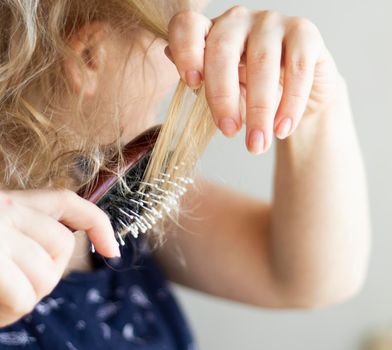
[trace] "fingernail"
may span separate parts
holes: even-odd
[[[118,245],[117,241],[113,247],[113,257],[121,257],[121,253],[119,247],[119,243]]]
[[[255,154],[259,154],[263,152],[264,150],[264,134],[261,130],[257,129],[253,129],[249,134],[248,139],[248,143],[250,151]]]
[[[200,72],[195,70],[191,70],[186,72],[186,79],[187,83],[190,87],[194,89],[198,88],[201,83],[201,74]]]
[[[283,139],[287,137],[289,134],[291,130],[292,125],[292,121],[291,118],[284,118],[279,124],[276,131],[276,135],[279,139]]]
[[[219,127],[222,132],[224,135],[229,137],[234,135],[237,131],[237,126],[233,119],[231,118],[224,118],[219,121]]]

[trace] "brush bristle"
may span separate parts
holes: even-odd
[[[125,244],[123,237],[131,232],[133,237],[138,238],[139,234],[147,232],[150,229],[160,220],[172,211],[173,209],[178,207],[180,198],[187,192],[187,185],[193,183],[193,178],[166,173],[160,173],[159,178],[154,178],[152,182],[148,183],[141,181],[145,170],[149,160],[150,154],[147,154],[123,176],[123,181],[117,181],[96,204],[106,212],[109,217],[118,240],[121,245]],[[175,166],[174,170],[178,170],[181,165]],[[143,186],[143,191],[139,190]]]

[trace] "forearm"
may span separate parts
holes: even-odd
[[[320,114],[305,117],[297,131],[288,139],[278,142],[274,193],[269,240],[271,264],[283,294],[295,302],[298,306],[330,303],[352,295],[362,284],[366,271],[370,241],[369,216],[367,204],[366,178],[348,101],[345,96],[346,92],[343,86],[338,103]]]

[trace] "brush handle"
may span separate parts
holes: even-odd
[[[123,147],[122,154],[126,166],[119,171],[121,176],[138,163],[139,160],[152,150],[155,144],[162,126],[161,123],[148,129],[136,137]],[[98,174],[94,181],[78,191],[78,194],[82,197],[96,204],[97,204],[102,197],[117,183],[118,177],[109,171],[102,170]],[[114,158],[107,164],[113,164],[113,171],[117,171],[118,159]]]

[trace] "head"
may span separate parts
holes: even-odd
[[[163,54],[164,40],[155,38],[146,29],[135,29],[132,33],[126,34],[118,33],[109,22],[97,21],[85,25],[72,36],[69,41],[69,47],[72,51],[73,57],[66,58],[63,63],[64,78],[70,91],[68,98],[58,102],[63,112],[76,103],[75,99],[81,98],[81,110],[84,116],[88,118],[90,126],[95,125],[95,135],[100,144],[112,144],[117,138],[123,144],[127,142],[148,127],[156,123],[155,118],[159,104],[173,85],[178,82],[178,73],[174,66]],[[57,116],[63,125],[68,123],[73,130],[84,130],[80,123],[80,118],[73,118],[72,110]],[[84,138],[90,135],[77,135]]]
[[[187,99],[187,87],[179,79],[176,67],[164,54],[163,46],[167,44],[167,26],[172,16],[180,10],[205,6],[206,1],[174,0],[34,0],[27,1],[9,0],[0,2],[0,107],[0,160],[2,164],[2,186],[10,189],[19,188],[64,187],[76,190],[92,179],[114,154],[121,154],[121,147],[154,123],[159,104],[174,84],[178,85],[149,167],[149,175],[158,174],[163,168],[167,169],[170,165],[166,157],[171,143],[176,140],[174,156],[175,161],[186,158],[192,145],[200,152],[211,136],[212,121],[207,128],[204,120],[211,120],[203,94],[197,97],[197,101],[187,119],[183,117],[183,99]],[[88,161],[91,172],[83,179],[73,176],[81,155]],[[179,127],[181,119],[185,120]]]
[[[67,44],[73,55],[63,60],[64,74],[73,96],[82,97],[84,114],[91,116],[95,124],[106,125],[99,134],[102,144],[118,140],[122,145],[156,122],[157,109],[160,103],[167,93],[179,80],[178,72],[174,65],[166,56],[163,50],[166,45],[165,34],[161,36],[139,18],[134,8],[137,1],[128,8],[129,13],[122,13],[123,21],[119,26],[118,16],[110,16],[100,19],[86,21],[68,36]],[[154,17],[154,13],[149,13],[152,19],[147,19],[165,27],[173,14],[182,9],[193,8],[202,9],[206,4],[207,0],[198,0],[191,2],[187,0],[177,0],[173,1],[155,1],[154,7],[160,14],[160,18]],[[119,125],[120,135],[114,130],[111,116],[119,115]],[[171,9],[165,13],[160,11],[170,3]],[[63,115],[64,121],[76,119],[71,116]],[[150,6],[138,8],[148,12],[152,4],[150,1]],[[72,101],[63,101],[62,104],[71,105]],[[121,6],[117,6],[117,11],[123,10]],[[77,123],[74,128],[78,129]]]

